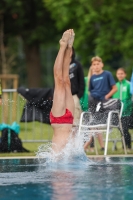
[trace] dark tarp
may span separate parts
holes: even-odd
[[[53,96],[53,88],[32,88],[30,89],[28,88],[21,87],[17,89],[17,92],[23,96],[27,101],[24,107],[22,115],[20,121],[23,122],[27,122],[38,121],[43,123],[47,123],[50,124],[49,116],[51,108],[52,108]]]
[[[0,146],[0,152],[29,152],[29,150],[28,150],[23,147],[21,139],[18,137],[19,131],[20,133],[20,128],[19,124],[18,124],[15,122],[13,122],[12,125],[9,125],[4,123],[0,124],[1,137]]]

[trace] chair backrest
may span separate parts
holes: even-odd
[[[119,118],[121,118],[123,109],[123,103],[118,99],[110,99],[110,100],[103,103],[102,102],[102,106],[98,112],[97,113],[96,109],[94,111],[94,108],[89,110],[91,110],[94,112],[85,112],[81,114],[80,127],[81,123],[82,125],[93,126],[97,126],[102,124],[106,125],[108,121],[109,113],[111,114],[110,117],[110,124],[113,126],[117,126],[119,123]],[[96,106],[94,107],[96,108]]]
[[[113,110],[113,111],[117,111],[121,113],[122,113],[123,106],[122,105],[120,100],[118,99],[109,99],[109,100],[102,102],[100,102],[96,104],[95,105],[91,104],[92,105],[89,110],[91,112],[93,120],[95,121],[94,124],[106,124],[107,122],[109,112]],[[113,118],[114,118],[115,121],[115,115],[116,115],[115,113]],[[101,107],[98,109],[96,108]],[[118,118],[118,115],[117,116]]]

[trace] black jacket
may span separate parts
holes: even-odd
[[[69,74],[71,85],[71,87],[72,95],[78,94],[77,95],[80,99],[83,95],[85,87],[84,76],[84,75],[83,71],[82,66],[77,60],[73,59],[70,65]]]
[[[34,88],[28,89],[23,87],[19,87],[21,88],[18,88],[17,92],[23,96],[27,101],[24,107],[22,115],[20,121],[23,122],[40,121],[38,122],[46,123],[50,124],[49,116],[51,108],[52,108],[53,98],[53,89],[51,88]]]

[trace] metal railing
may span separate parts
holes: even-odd
[[[51,141],[52,136],[53,132],[52,128],[50,125],[39,122],[34,121],[34,106],[33,109],[33,122],[20,122],[23,111],[24,108],[26,103],[26,99],[19,94],[17,93],[17,89],[3,89],[2,92],[2,104],[0,107],[0,123],[6,123],[10,125],[15,121],[20,125],[20,132],[19,137],[21,138],[22,142],[29,143],[41,143]],[[117,142],[118,142],[122,141],[118,138],[117,137],[109,139],[109,142],[112,142],[112,150],[115,150]],[[132,137],[132,141],[133,143],[133,139]]]
[[[16,122],[20,125],[20,130],[19,137],[21,138],[22,142],[29,142],[27,143],[34,142],[39,143],[51,141],[52,135],[52,129],[50,125],[39,122],[34,121],[35,117],[34,113],[35,111],[33,106],[33,121],[31,122],[26,122],[28,121],[22,122],[20,122],[22,115],[24,109],[26,104],[26,100],[19,94],[18,94],[16,89],[3,89],[2,92],[2,104],[0,107],[0,113],[1,111],[0,119],[0,123],[4,123],[10,125],[15,121]],[[25,113],[25,115],[27,114],[29,113]],[[26,115],[25,118],[26,120]]]

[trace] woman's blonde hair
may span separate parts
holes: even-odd
[[[88,79],[89,81],[93,73],[91,65],[88,72]]]
[[[90,84],[90,79],[93,74],[92,67],[90,66],[88,73],[88,88]]]

